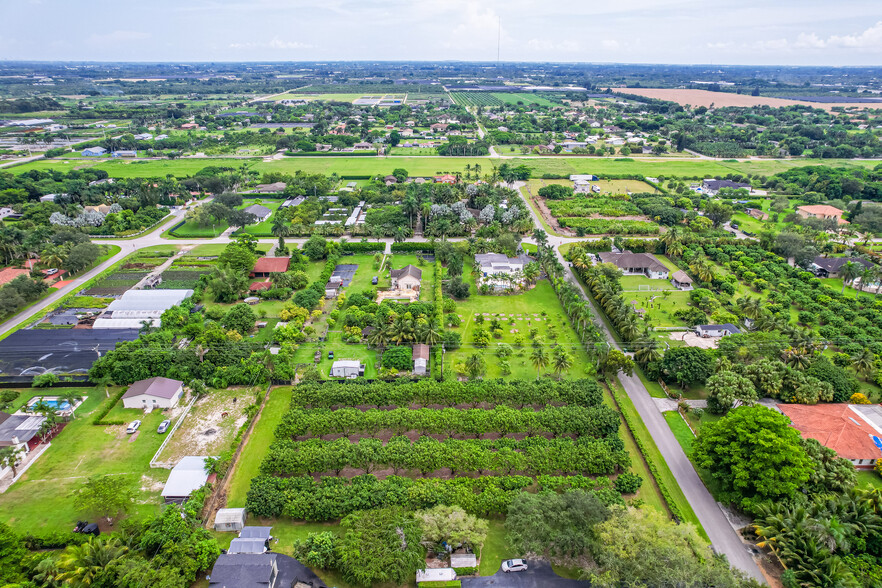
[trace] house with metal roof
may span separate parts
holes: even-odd
[[[601,252],[596,254],[602,263],[611,263],[621,270],[627,275],[643,275],[652,279],[668,279],[669,273],[668,268],[653,255],[648,253],[634,253],[627,250],[621,253],[605,252]]]
[[[183,504],[193,492],[205,485],[208,479],[208,475],[205,470],[205,463],[206,457],[200,456],[185,456],[172,470],[161,494],[166,504],[174,503]]]
[[[110,303],[103,313],[98,317],[93,325],[93,329],[134,328],[140,328],[145,322],[151,326],[157,327],[161,326],[161,315],[170,308],[179,304],[194,293],[192,289],[166,289],[161,290],[130,290],[126,292],[118,299]]]
[[[134,382],[122,397],[124,408],[140,409],[171,408],[177,405],[183,393],[183,382],[163,377],[155,377]]]
[[[331,369],[331,377],[350,378],[355,378],[364,375],[364,365],[358,360],[341,359],[334,362]]]
[[[26,414],[9,414],[0,410],[0,447],[14,447],[22,449],[26,452],[29,451],[29,442],[33,440],[38,433],[45,420],[44,416],[40,415]]]
[[[413,375],[425,376],[428,372],[429,359],[430,355],[430,348],[427,344],[419,343],[413,346],[412,354],[414,367],[413,368]]]

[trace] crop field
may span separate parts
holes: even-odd
[[[501,106],[506,104],[494,94],[487,92],[455,92],[451,94],[456,104],[468,107],[471,106]]]
[[[551,101],[546,97],[540,94],[524,93],[517,93],[497,92],[492,94],[493,97],[508,105],[516,106],[520,104],[527,106],[535,104],[535,105],[551,107],[560,105],[560,103]]]

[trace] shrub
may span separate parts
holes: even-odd
[[[616,490],[622,494],[632,494],[637,492],[642,484],[642,477],[637,474],[630,472],[626,472],[619,475],[616,479],[614,485]]]
[[[40,374],[34,377],[32,382],[32,386],[40,388],[44,387],[48,387],[57,383],[61,380],[56,374],[49,372],[46,373]]]
[[[382,366],[385,368],[391,368],[397,371],[405,371],[411,369],[412,365],[412,349],[408,346],[396,346],[388,349],[383,353],[382,360]]]

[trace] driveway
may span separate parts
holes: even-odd
[[[506,573],[499,570],[492,577],[462,578],[461,583],[463,588],[482,588],[486,587],[503,588],[590,588],[591,582],[566,579],[557,575],[548,562],[537,560],[526,560],[528,564],[528,570],[521,572]]]

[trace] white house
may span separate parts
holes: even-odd
[[[147,408],[172,408],[178,404],[183,392],[183,382],[163,377],[156,377],[148,379],[141,380],[132,384],[122,398],[124,407],[136,409]]]
[[[331,377],[354,378],[364,375],[364,366],[357,360],[337,360],[332,364],[331,373]]]
[[[728,335],[741,333],[740,329],[734,325],[727,323],[728,324],[710,325],[699,325],[695,327],[696,334],[702,337],[723,337]]]
[[[391,288],[401,290],[419,290],[421,283],[421,270],[413,265],[408,265],[399,270],[390,270],[390,274]]]
[[[413,346],[412,354],[414,367],[412,374],[424,376],[427,375],[430,352],[429,346],[422,343],[420,343]]]
[[[85,157],[98,157],[103,155],[108,151],[102,147],[90,147],[85,149],[80,154]]]

